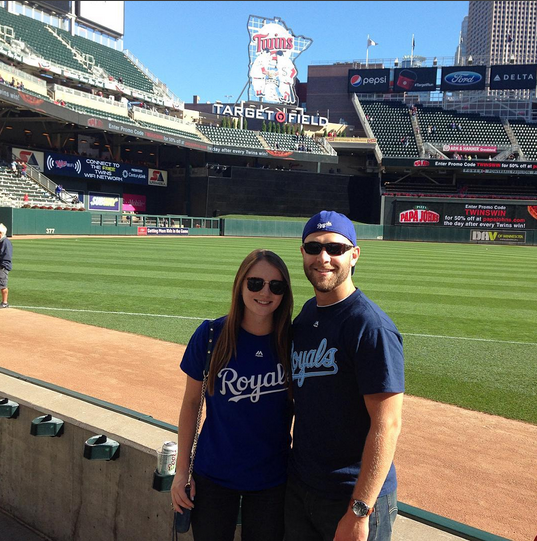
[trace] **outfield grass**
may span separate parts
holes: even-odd
[[[534,247],[361,241],[362,252],[354,278],[355,284],[390,315],[404,336],[408,393],[443,402],[537,424],[537,251]],[[298,239],[191,238],[122,238],[14,239],[14,269],[10,276],[10,302],[13,306],[89,310],[68,312],[31,308],[36,312],[80,322],[185,344],[202,318],[213,318],[227,313],[233,278],[242,259],[253,249],[263,247],[276,251],[288,263],[295,299],[295,316],[313,291],[303,272]]]

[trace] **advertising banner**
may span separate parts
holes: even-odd
[[[248,47],[249,57],[249,98],[271,103],[288,104],[295,104],[297,100],[295,89],[295,83],[298,72],[295,63],[298,56],[311,45],[312,40],[303,36],[295,36],[280,18],[269,19],[250,15],[247,26],[250,38]]]
[[[349,69],[348,76],[348,92],[350,93],[389,92],[390,73],[390,69]]]
[[[526,244],[526,232],[513,232],[495,231],[471,230],[470,240],[474,242],[484,242],[497,244],[506,243],[515,243]]]
[[[417,92],[421,91],[426,92],[437,90],[437,67],[432,68],[399,68],[394,70],[394,86],[393,91],[396,93],[406,92],[410,91]]]
[[[107,161],[86,157],[69,155],[47,152],[45,155],[45,175],[62,175],[77,178],[135,184],[148,185],[148,171],[147,167],[129,165],[116,162]]]
[[[529,64],[527,65],[503,65],[491,66],[490,77],[490,89],[535,89],[536,85],[537,64]]]
[[[155,186],[167,186],[167,171],[153,169],[149,169],[148,184]]]
[[[450,144],[447,144],[442,147],[443,152],[453,152],[490,153],[498,153],[497,146],[481,145]]]
[[[393,225],[419,225],[464,228],[470,228],[483,231],[496,229],[513,231],[529,229],[533,230],[537,229],[537,206],[530,206],[522,204],[485,203],[437,202],[424,202],[396,200]]]
[[[129,212],[146,212],[146,196],[142,195],[128,194],[124,192],[123,197],[122,210]]]
[[[164,235],[173,236],[183,236],[189,233],[187,228],[175,227],[138,227],[137,232],[137,236],[156,235],[160,236]]]
[[[94,192],[88,192],[88,210],[110,211],[119,212],[120,208],[120,199],[119,194],[110,193]]]
[[[526,175],[537,175],[537,162],[501,161],[485,160],[481,159],[473,160],[448,160],[426,159],[398,158],[383,158],[382,165],[389,167],[411,167],[423,169],[451,169],[467,173],[481,174]]]
[[[485,88],[486,66],[453,66],[451,67],[442,67],[441,83],[440,88],[443,91],[482,90]]]
[[[12,152],[17,158],[42,172],[44,171],[44,154],[43,152],[17,148],[13,147]]]

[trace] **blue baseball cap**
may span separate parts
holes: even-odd
[[[304,228],[302,236],[302,243],[311,233],[322,232],[331,232],[340,234],[347,238],[351,242],[353,246],[356,246],[356,232],[353,224],[345,215],[332,211],[323,210],[309,219]]]

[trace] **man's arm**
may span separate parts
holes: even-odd
[[[354,489],[352,498],[360,500],[373,507],[389,472],[395,453],[397,441],[401,428],[402,415],[403,393],[379,393],[364,396],[365,404],[371,419],[371,425],[366,440],[362,457],[361,470]],[[369,517],[358,518],[350,508],[339,522],[334,541],[367,541],[369,530]]]

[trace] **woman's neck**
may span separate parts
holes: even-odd
[[[252,314],[245,315],[241,323],[241,327],[246,331],[253,335],[262,336],[270,334],[273,330],[273,317],[264,317],[256,316]]]

